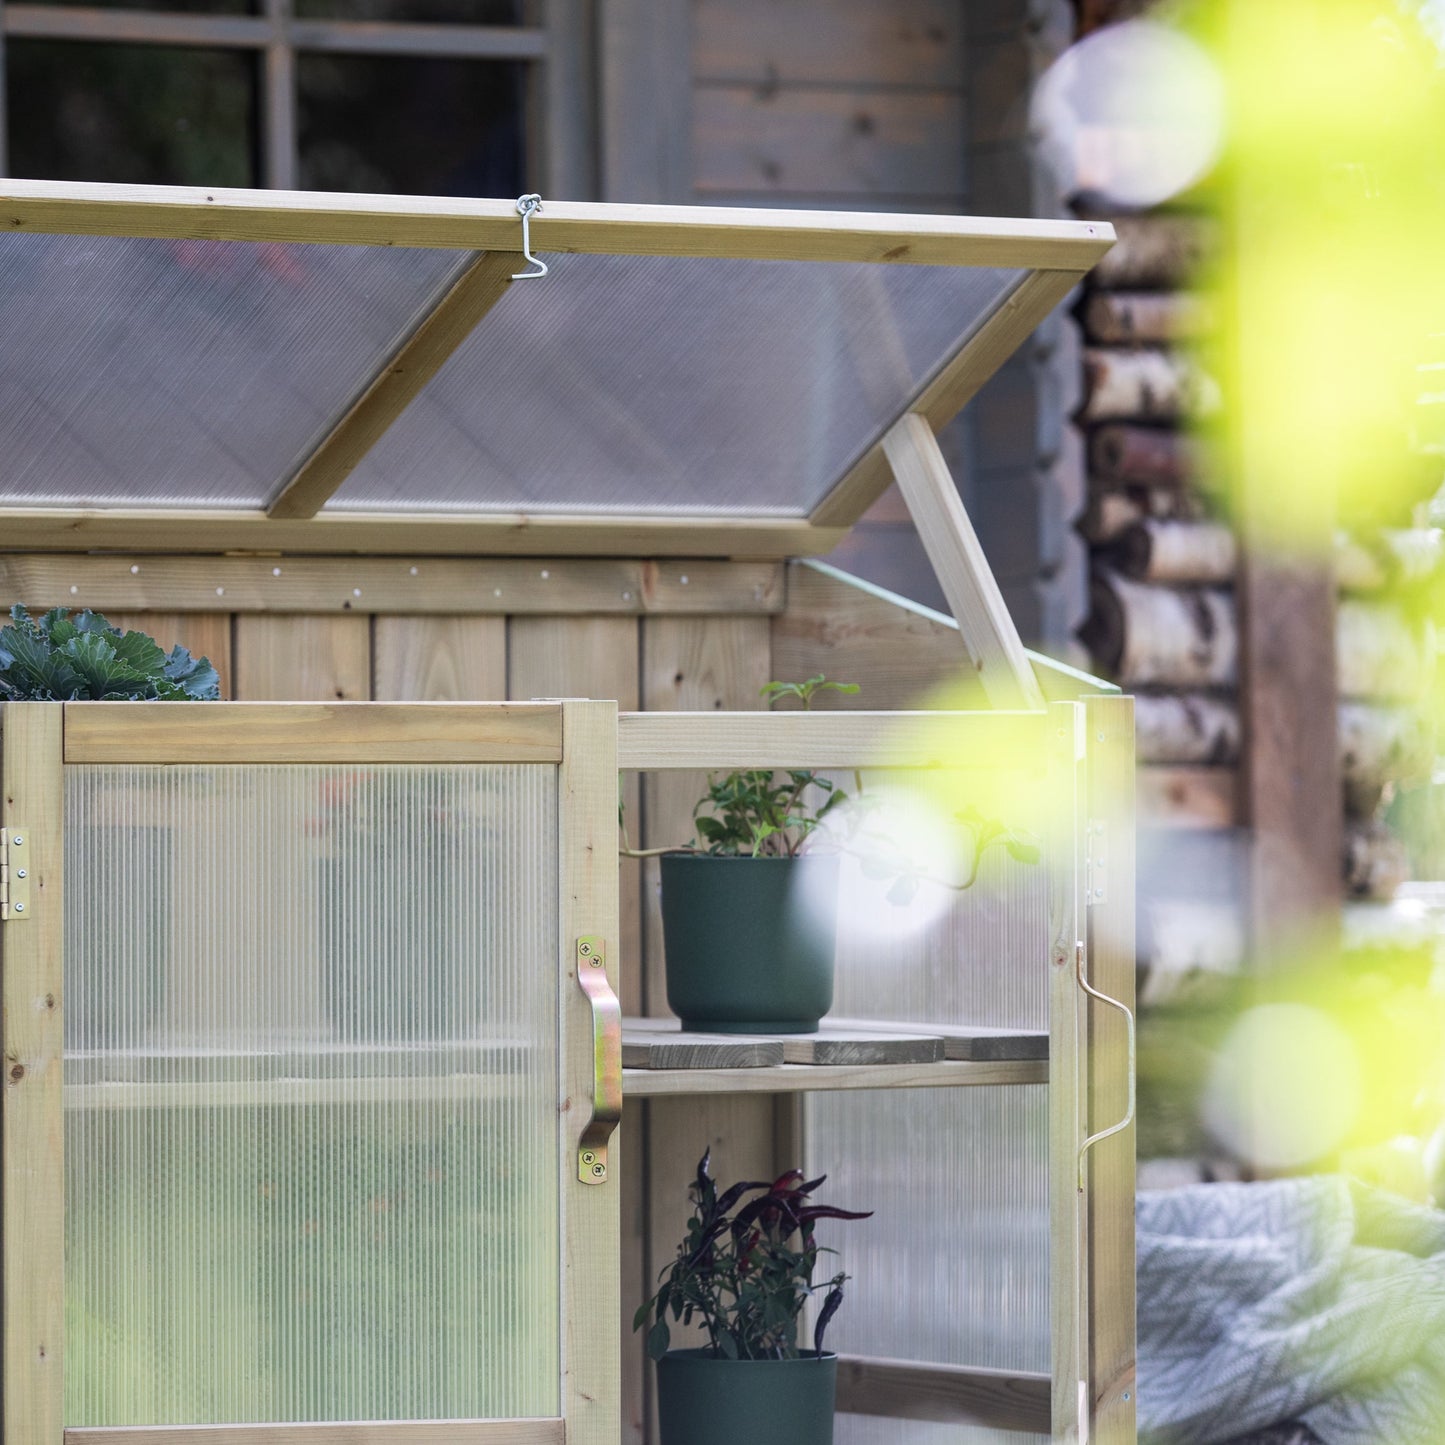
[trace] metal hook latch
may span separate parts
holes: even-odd
[[[1084,1139],[1078,1150],[1078,1187],[1082,1191],[1084,1187],[1085,1156],[1090,1148],[1106,1139],[1124,1131],[1133,1123],[1136,1111],[1136,1026],[1134,1014],[1125,1004],[1093,987],[1085,976],[1085,946],[1080,941],[1076,946],[1076,977],[1082,990],[1094,999],[1121,1012],[1124,1016],[1127,1032],[1128,1083],[1128,1103],[1125,1115],[1119,1122]]]
[[[540,213],[542,206],[540,194],[526,194],[518,198],[516,208],[522,220],[522,247],[524,259],[537,269],[512,274],[512,280],[539,278],[548,275],[548,265],[532,254],[530,247],[530,218],[535,213]]]

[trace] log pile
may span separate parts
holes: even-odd
[[[1120,242],[1092,274],[1076,311],[1084,336],[1084,388],[1075,421],[1083,431],[1089,478],[1087,501],[1076,525],[1091,554],[1090,614],[1079,634],[1097,670],[1136,694],[1141,826],[1200,831],[1238,826],[1238,781],[1244,766],[1238,701],[1237,541],[1209,480],[1209,464],[1185,427],[1218,407],[1218,388],[1189,356],[1190,344],[1210,334],[1211,306],[1190,287],[1218,238],[1207,218],[1180,214],[1113,217]],[[1403,851],[1377,818],[1396,785],[1429,775],[1435,741],[1416,707],[1427,679],[1429,650],[1408,594],[1445,571],[1441,533],[1420,529],[1341,539],[1337,551],[1340,776],[1349,828],[1341,882],[1349,897],[1387,896],[1405,874]],[[1195,960],[1187,936],[1191,921],[1219,914],[1155,899],[1172,920],[1169,928],[1145,931],[1160,943],[1153,996],[1167,995],[1169,974],[1216,968],[1238,949],[1216,947],[1220,929],[1198,945],[1211,963]]]

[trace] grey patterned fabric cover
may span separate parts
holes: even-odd
[[[1206,1185],[1138,1197],[1139,1437],[1150,1445],[1220,1445],[1285,1422],[1303,1422],[1327,1445],[1441,1445],[1445,1440],[1445,1214],[1334,1175],[1269,1183]]]

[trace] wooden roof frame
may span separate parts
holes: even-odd
[[[500,513],[321,512],[324,503],[505,292],[521,251],[521,226],[514,201],[138,186],[0,179],[0,223],[6,232],[443,248],[474,253],[472,262],[373,375],[354,402],[264,509],[0,507],[7,548],[53,551],[111,549],[349,553],[621,555],[771,558],[822,554],[830,550],[892,480],[881,434],[807,517]],[[548,201],[530,223],[534,252],[947,265],[1020,269],[1026,276],[909,402],[903,413],[920,415],[935,430],[952,418],[1113,243],[1114,231],[1104,222],[629,205]]]

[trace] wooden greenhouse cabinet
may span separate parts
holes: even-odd
[[[872,1415],[903,1443],[928,1422],[1056,1440],[1133,1440],[1132,702],[1021,647],[934,438],[1112,241],[1104,224],[542,203],[529,237],[552,273],[523,283],[519,211],[505,203],[0,181],[0,573],[7,604],[86,606],[214,657],[231,701],[217,704],[7,703],[0,712],[0,932],[7,1080],[2,1102],[5,1445],[285,1445],[353,1441],[628,1444],[649,1439],[649,1381],[627,1320],[671,1251],[688,1175],[706,1142],[721,1175],[816,1162],[861,1206],[895,1190],[858,1242],[857,1294],[914,1279],[909,1340],[864,1303],[840,1316],[840,1445]],[[840,942],[840,1005],[817,1039],[686,1039],[666,1017],[653,871],[615,852],[617,789],[649,846],[679,837],[706,769],[794,766],[1005,791],[1040,828],[1044,869],[999,868],[926,937]],[[878,593],[817,562],[895,479],[917,524],[954,617]],[[862,695],[809,715],[758,711],[762,683],[821,672],[862,682]],[[894,1104],[929,1134],[925,1159],[882,1125]],[[907,1170],[950,1203],[913,1228]]]

